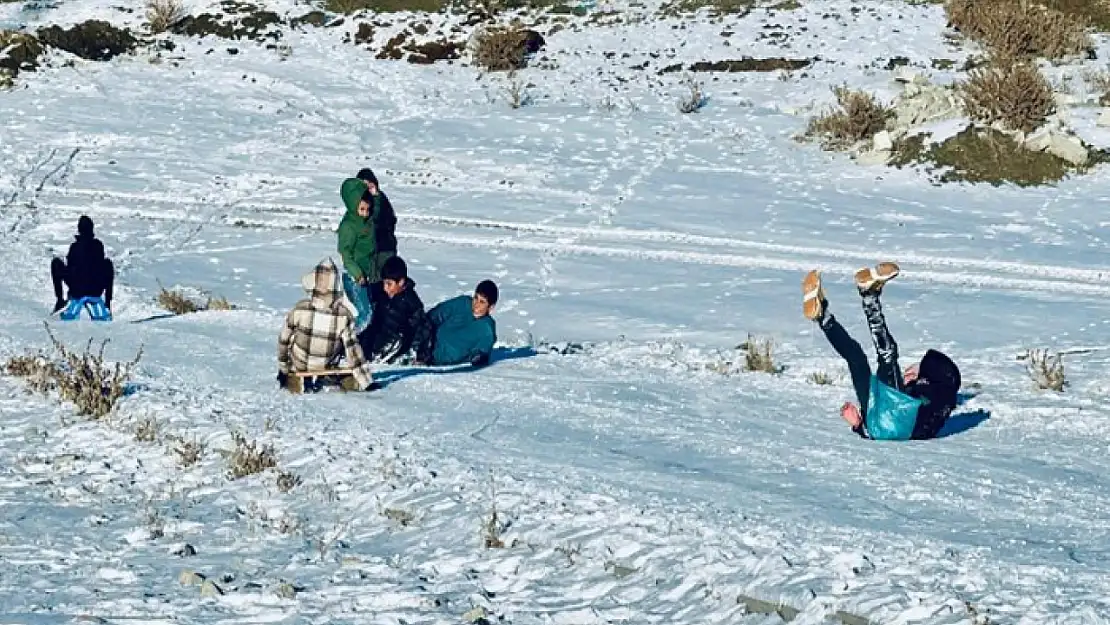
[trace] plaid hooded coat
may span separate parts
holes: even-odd
[[[371,368],[363,353],[354,330],[354,316],[345,298],[338,268],[331,259],[327,259],[303,276],[301,282],[309,298],[300,300],[288,314],[278,340],[278,362],[280,371],[287,374],[296,371],[318,370],[335,367],[344,356],[360,388],[365,388],[371,384]]]

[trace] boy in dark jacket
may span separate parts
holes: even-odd
[[[400,256],[392,256],[383,263],[381,281],[370,285],[372,312],[370,324],[358,337],[364,353],[374,361],[391,363],[404,354],[415,344],[423,342],[426,329],[424,306],[415,289],[415,283],[407,275],[407,265]]]
[[[817,322],[832,346],[847,363],[859,404],[845,403],[841,408],[841,415],[859,436],[880,440],[928,439],[937,436],[957,403],[961,375],[955,363],[945,354],[931,349],[927,351],[919,364],[909,367],[904,373],[899,370],[897,346],[887,327],[879,299],[883,286],[899,274],[899,266],[892,262],[884,262],[873,268],[863,268],[856,272],[855,279],[878,358],[878,370],[872,375],[868,359],[860,346],[827,310],[827,302],[818,271],[810,271],[803,281],[803,314],[812,321]]]
[[[110,309],[113,295],[114,267],[110,260],[106,258],[103,245],[94,235],[94,223],[88,216],[82,215],[78,221],[78,233],[70,246],[65,260],[54,258],[51,264],[51,275],[56,299],[53,314],[65,308],[68,300],[74,300],[84,297],[103,297],[106,307]],[[63,282],[68,288],[68,293],[63,297]]]
[[[427,318],[428,328],[423,342],[416,347],[417,364],[434,365],[453,365],[468,362],[475,366],[483,366],[489,363],[496,338],[496,324],[491,314],[499,296],[497,284],[490,280],[484,280],[477,285],[473,296],[463,295],[442,302],[429,311]]]
[[[356,178],[363,181],[372,199],[371,216],[373,223],[375,242],[374,251],[371,257],[371,263],[370,282],[375,282],[380,279],[381,269],[387,259],[397,255],[397,240],[395,234],[397,220],[394,210],[388,197],[380,188],[379,182],[372,170],[368,168],[363,168],[357,173]]]

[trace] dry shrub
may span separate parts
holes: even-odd
[[[707,100],[703,92],[702,85],[692,75],[688,75],[684,81],[688,91],[679,101],[677,105],[679,111],[684,114],[696,112],[705,106]]]
[[[949,24],[964,35],[978,42],[997,57],[1010,58],[1029,56],[1043,56],[1052,60],[1078,54],[1086,54],[1093,50],[1093,43],[1087,31],[1089,21],[1085,16],[1064,12],[1023,0],[947,0],[945,7]]]
[[[210,296],[207,301],[204,308],[206,310],[212,310],[227,311],[232,310],[235,308],[224,296]]]
[[[61,374],[59,365],[40,352],[13,357],[6,363],[4,370],[9,375],[24,378],[29,389],[35,392],[46,393],[57,388],[57,380]]]
[[[276,481],[276,485],[279,491],[286,494],[302,483],[302,478],[294,473],[286,471],[279,471]]]
[[[179,464],[183,467],[190,467],[199,462],[205,451],[205,446],[195,438],[190,439],[176,438],[173,445],[172,450],[177,457]]]
[[[967,112],[972,119],[988,124],[999,122],[1007,129],[1029,132],[1043,124],[1046,118],[1055,111],[1055,101],[1050,84],[1037,68],[1027,63],[1005,62],[971,72],[968,80],[959,86],[964,99]]]
[[[487,71],[512,71],[522,69],[526,66],[526,59],[528,35],[528,31],[520,27],[503,27],[486,29],[477,36],[473,56],[477,65]]]
[[[778,373],[782,370],[775,365],[773,354],[774,343],[771,339],[755,337],[749,335],[747,341],[741,346],[745,351],[745,367],[747,371],[756,371],[770,373]]]
[[[811,119],[804,134],[807,137],[820,137],[825,149],[835,150],[846,149],[860,142],[871,138],[877,133],[885,129],[888,121],[894,116],[893,110],[879,101],[871,94],[861,91],[854,91],[840,85],[833,90],[838,102],[838,107]]]
[[[1066,378],[1060,354],[1054,354],[1046,350],[1028,350],[1025,355],[1028,373],[1039,389],[1062,392],[1068,384]]]
[[[79,414],[98,419],[110,413],[119,399],[123,397],[133,369],[141,358],[143,351],[141,346],[132,362],[105,366],[103,352],[109,340],[104,340],[97,351],[93,353],[91,337],[81,353],[71,351],[54,336],[48,325],[44,322],[49,338],[61,357],[61,364],[56,365],[53,370],[55,385],[62,399],[73,402]]]
[[[135,428],[134,435],[137,442],[154,442],[157,438],[159,427],[157,420],[153,417],[147,417],[139,422]]]
[[[827,373],[822,371],[818,371],[810,374],[807,378],[807,380],[816,385],[831,385],[834,381],[833,377]]]
[[[196,303],[179,291],[175,290],[171,291],[161,287],[157,300],[160,305],[171,313],[179,315],[197,312],[200,308]]]
[[[148,0],[146,7],[147,11],[146,15],[149,31],[155,35],[166,31],[172,26],[184,18],[186,14],[180,0]]]
[[[267,444],[260,447],[256,441],[249,441],[240,433],[236,432],[232,434],[235,447],[228,458],[229,464],[228,478],[233,480],[259,473],[277,466],[277,460],[275,451],[272,445]]]
[[[500,518],[497,507],[497,496],[496,483],[491,472],[490,479],[491,496],[490,503],[490,510],[489,515],[482,525],[482,540],[484,547],[488,549],[495,548],[504,548],[505,544],[502,535],[507,526]]]

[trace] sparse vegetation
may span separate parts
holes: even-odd
[[[1055,354],[1047,350],[1039,349],[1026,351],[1025,357],[1027,369],[1030,376],[1039,389],[1062,392],[1068,384],[1060,354]]]
[[[701,83],[696,80],[692,75],[687,75],[684,83],[687,88],[687,93],[678,101],[677,106],[679,111],[684,114],[696,112],[705,106],[707,99],[703,92]]]
[[[518,109],[531,103],[531,96],[528,90],[528,84],[517,75],[515,71],[511,71],[508,77],[508,83],[504,90],[504,96],[506,101],[512,109]]]
[[[745,351],[745,370],[769,373],[780,373],[782,369],[776,366],[773,355],[774,343],[770,338],[753,337],[749,333],[747,341],[741,346]]]
[[[0,30],[0,73],[12,80],[20,71],[37,68],[37,61],[45,49],[33,35],[7,30]]]
[[[197,304],[186,296],[180,290],[168,290],[161,286],[157,299],[158,304],[171,313],[179,315],[198,312],[199,308]]]
[[[834,378],[829,374],[823,371],[818,371],[810,374],[806,379],[810,382],[817,385],[830,385],[834,383]]]
[[[154,442],[157,438],[159,427],[157,420],[153,417],[148,416],[139,422],[136,426],[134,432],[135,440],[139,442]]]
[[[233,480],[256,474],[277,466],[276,452],[271,444],[260,445],[255,441],[246,439],[244,435],[238,432],[233,432],[232,436],[235,446],[228,458],[228,477]]]
[[[972,71],[967,81],[961,84],[959,88],[964,98],[967,112],[972,119],[989,125],[999,121],[1006,129],[1030,132],[1043,124],[1048,116],[1055,112],[1055,102],[1051,85],[1036,67],[1028,63],[1016,62],[1004,62]]]
[[[950,26],[984,46],[997,58],[1017,58],[1031,56],[1041,56],[1051,59],[1059,59],[1078,54],[1087,54],[1093,50],[1093,43],[1087,31],[1090,21],[1088,15],[1068,10],[1059,10],[1024,0],[947,0],[945,8]],[[1054,4],[1061,7],[1074,9],[1081,4],[1096,4],[1091,0],[1066,0]]]
[[[477,35],[473,52],[473,59],[476,64],[483,69],[490,72],[519,70],[526,66],[526,57],[528,50],[529,31],[520,27],[499,27],[485,29]]]
[[[148,28],[151,33],[158,34],[165,32],[174,24],[186,16],[181,0],[148,0],[146,7],[147,11],[146,15]]]
[[[291,491],[302,483],[302,478],[294,473],[287,471],[279,471],[276,480],[276,485],[279,491],[283,493],[287,493]]]
[[[173,442],[172,452],[177,456],[178,463],[183,467],[187,468],[196,464],[204,454],[205,446],[194,438],[188,440],[180,438],[176,438]]]
[[[78,414],[98,419],[110,413],[119,399],[124,396],[133,368],[143,356],[141,346],[132,362],[105,366],[103,352],[109,340],[103,341],[97,351],[93,351],[91,337],[83,352],[73,352],[59,341],[50,330],[49,325],[44,322],[47,333],[60,359],[55,361],[41,354],[14,357],[4,367],[9,374],[27,379],[30,390],[45,393],[56,389],[62,399],[73,403]]]
[[[755,0],[675,0],[663,6],[660,10],[663,15],[672,17],[677,16],[694,14],[704,9],[709,15],[714,16],[726,15],[743,16],[748,14],[756,4]]]
[[[843,150],[872,137],[879,132],[885,129],[888,122],[894,115],[893,109],[879,101],[871,94],[861,91],[854,91],[845,86],[840,86],[833,89],[838,103],[837,107],[813,118],[809,122],[803,138],[821,138],[823,148],[831,150]]]
[[[364,11],[371,11],[377,13],[399,12],[403,11],[436,13],[445,10],[450,3],[443,0],[326,0],[324,6],[326,10],[333,13],[352,14]]]
[[[938,144],[927,144],[927,135],[920,134],[895,141],[890,164],[896,167],[911,165],[923,165],[940,183],[959,182],[988,183],[997,186],[1008,183],[1023,187],[1053,184],[1063,179],[1073,172],[1083,172],[1085,168],[1077,167],[1050,153],[1033,151],[1022,147],[1010,136],[992,128],[968,128]]]
[[[212,310],[225,311],[232,310],[235,308],[224,296],[210,296],[207,301],[204,307],[205,310]]]
[[[487,517],[482,526],[482,540],[484,547],[488,549],[495,548],[504,548],[505,544],[502,537],[504,527],[498,513],[496,484],[491,473],[490,480],[490,487],[491,495],[489,516]]]
[[[103,20],[88,20],[64,30],[56,25],[38,30],[38,37],[41,42],[88,60],[99,61],[107,61],[121,54],[129,53],[140,43],[128,30],[119,28]]]

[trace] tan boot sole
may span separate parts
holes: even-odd
[[[900,267],[894,262],[883,262],[873,267],[864,267],[857,271],[855,275],[855,281],[858,289],[862,292],[876,291],[881,290],[885,283],[893,279],[899,275],[900,271]]]
[[[825,294],[821,281],[820,274],[816,269],[806,274],[802,284],[802,288],[804,297],[803,302],[803,313],[806,318],[812,321],[820,319],[824,311],[824,304]]]

